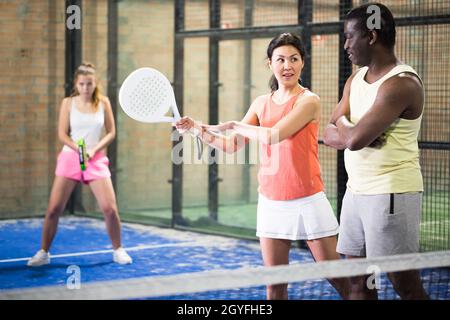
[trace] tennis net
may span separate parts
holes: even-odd
[[[379,299],[399,299],[385,273],[390,272],[397,272],[409,270],[416,270],[420,273],[423,286],[431,299],[450,299],[450,251],[434,252],[400,255],[367,259],[357,259],[329,261],[314,263],[300,263],[271,267],[248,267],[232,270],[213,270],[164,276],[143,277],[121,280],[82,283],[79,289],[71,288],[67,285],[12,289],[0,291],[0,299],[14,300],[25,299],[29,300],[104,299],[168,299],[237,300],[241,299],[250,300],[260,300],[265,299],[265,287],[272,284],[289,283],[288,290],[290,299],[329,300],[342,299],[326,279],[332,279],[365,275],[369,275],[370,284],[377,287]]]

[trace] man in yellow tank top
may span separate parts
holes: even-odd
[[[341,150],[345,149],[345,166],[349,177],[341,211],[340,231],[337,250],[349,258],[373,257],[419,252],[419,229],[423,184],[419,161],[418,136],[423,110],[424,94],[421,80],[414,69],[398,60],[394,52],[395,40],[395,22],[392,14],[386,6],[378,3],[369,3],[353,9],[347,14],[344,26],[345,39],[344,49],[352,63],[362,67],[349,77],[345,85],[342,97],[335,109],[324,133],[324,141],[326,145]],[[405,271],[387,274],[393,286],[402,299],[428,299],[427,293],[423,289],[418,271]],[[377,291],[375,286],[368,282],[368,276],[352,278],[352,299],[377,299]],[[373,12],[379,12],[379,24],[373,20]]]

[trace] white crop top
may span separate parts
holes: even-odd
[[[76,144],[79,139],[84,138],[86,144],[86,148],[89,149],[93,148],[99,142],[101,137],[104,124],[104,108],[103,103],[100,102],[96,113],[88,113],[80,112],[76,106],[74,97],[71,99],[70,120],[70,137]],[[73,150],[66,145],[63,147],[63,151]]]

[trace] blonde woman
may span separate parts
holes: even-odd
[[[97,84],[96,71],[94,65],[89,63],[83,63],[78,68],[74,76],[73,92],[70,97],[64,98],[61,104],[58,127],[58,136],[64,146],[58,156],[55,177],[44,222],[42,237],[41,248],[28,262],[28,266],[34,267],[49,264],[50,260],[49,250],[57,230],[58,221],[75,186],[80,182],[89,185],[104,215],[107,231],[112,242],[113,250],[113,261],[120,264],[132,264],[132,259],[121,246],[121,225],[114,191],[110,176],[109,161],[103,150],[115,139],[115,124],[111,106],[108,98],[100,94]],[[80,169],[77,140],[84,138],[87,150],[87,162],[85,170]],[[101,134],[104,127],[106,133],[102,138]]]

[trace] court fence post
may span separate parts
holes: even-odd
[[[216,36],[212,35],[209,38],[209,120],[210,125],[218,123],[218,99],[219,77],[219,41]],[[211,158],[209,162],[208,173],[208,210],[209,218],[214,221],[218,221],[218,190],[219,176],[216,151],[214,148],[210,147],[210,152],[209,153]],[[220,0],[209,0],[210,14],[210,29],[220,29]]]
[[[65,0],[66,18],[64,21],[65,29],[65,86],[64,84],[65,92],[65,96],[68,97],[71,95],[73,84],[73,77],[77,67],[81,64],[82,58],[82,23],[83,19],[81,19],[81,28],[70,28],[65,24],[71,14],[66,11],[71,6],[77,6],[82,13],[82,0]],[[77,210],[85,211],[82,204],[82,198],[81,185],[77,184],[72,193],[66,206],[65,210],[72,214]]]
[[[119,131],[117,117],[117,79],[118,57],[118,0],[108,0],[107,9],[107,25],[108,29],[107,42],[108,51],[107,58],[107,92],[112,108],[116,130],[116,136],[112,143],[108,147],[108,157],[110,161],[111,178],[114,189],[117,189],[117,149],[119,137],[118,133]]]
[[[173,83],[175,98],[176,96],[177,106],[181,116],[184,116],[183,108],[184,66],[184,37],[177,37],[178,33],[184,31],[185,26],[185,15],[184,10],[185,4],[184,0],[175,0],[174,15],[175,15],[174,24],[175,33],[174,40],[174,70]],[[182,215],[183,192],[183,163],[178,164],[174,162],[172,164],[172,179],[168,182],[172,184],[172,206],[171,227],[173,228],[177,225],[185,225],[186,223]],[[177,133],[176,129],[172,128],[172,133],[176,138],[173,142],[173,150],[175,150],[176,145],[183,142],[183,136]],[[180,153],[180,157],[183,158],[183,151],[181,148]]]
[[[339,90],[339,100],[341,99],[346,81],[352,75],[352,64],[348,58],[344,49],[345,36],[344,35],[344,20],[346,15],[352,8],[352,0],[340,0],[339,5],[339,18],[340,22],[339,39],[339,84],[338,82]],[[344,150],[338,150],[337,153],[337,214],[338,222],[340,219],[340,214],[342,206],[342,200],[346,190],[346,186],[348,178],[344,162]]]

